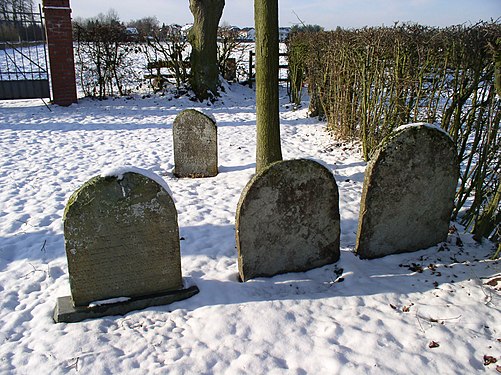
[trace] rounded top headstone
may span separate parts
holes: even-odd
[[[445,240],[447,236],[459,172],[459,163],[455,144],[446,132],[430,124],[419,123],[400,126],[386,141],[381,144],[374,154],[366,169],[361,202],[357,242],[355,251],[362,258],[375,258],[397,253],[408,252],[426,248]]]
[[[270,276],[280,273],[304,271],[337,261],[339,257],[339,240],[340,234],[339,211],[339,198],[337,185],[333,176],[327,168],[312,160],[301,159],[297,160],[280,161],[272,164],[253,177],[245,187],[238,203],[236,218],[236,236],[240,277],[243,281],[260,276]]]
[[[75,306],[83,306],[95,301],[121,297],[131,298],[159,293],[179,289],[182,285],[180,258],[179,233],[177,221],[177,212],[173,200],[165,188],[155,180],[139,173],[123,171],[120,176],[97,176],[89,180],[70,197],[64,212],[64,227],[65,245],[68,262],[70,285]]]
[[[174,164],[175,164],[174,173],[177,177],[208,177],[217,176],[218,170],[217,127],[215,121],[208,116],[194,109],[188,109],[182,111],[176,118],[174,122],[173,129]]]

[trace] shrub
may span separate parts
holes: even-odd
[[[98,17],[99,18],[73,23],[74,39],[76,43],[76,65],[79,80],[85,95],[102,99],[108,96],[129,94],[133,86],[137,84],[139,79],[135,70],[131,53],[136,50],[134,44],[127,39],[124,25],[114,18]]]
[[[456,142],[462,166],[453,219],[460,218],[463,224],[471,228],[479,238],[499,231],[501,171],[501,132],[499,128],[501,117],[501,101],[495,90],[495,69],[501,46],[501,24],[494,22],[482,23],[470,26],[454,26],[442,29],[411,24],[390,27],[368,28],[317,33],[299,33],[290,40],[289,65],[304,68],[310,99],[310,111],[325,116],[329,128],[339,137],[357,137],[361,139],[364,159],[368,160],[376,147],[399,125],[421,121],[440,125]],[[295,53],[298,49],[308,54]]]

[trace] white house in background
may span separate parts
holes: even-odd
[[[281,42],[285,42],[289,35],[291,28],[289,27],[280,27],[279,30],[279,41]]]
[[[127,27],[125,31],[125,34],[129,36],[138,36],[139,34],[137,28],[133,27]]]
[[[181,34],[185,37],[187,37],[189,32],[193,26],[193,24],[191,23],[189,24],[185,24],[185,25],[181,27]]]
[[[245,27],[239,30],[239,39],[243,41],[255,41],[255,29],[251,27]]]
[[[247,33],[247,39],[251,41],[255,41],[256,37],[256,32],[254,28],[249,28],[248,32]]]
[[[136,41],[139,37],[139,31],[134,27],[127,27],[125,30],[125,36],[126,40],[131,41]]]
[[[165,25],[161,28],[161,32],[163,36],[164,37],[168,40],[171,39],[175,39],[179,38],[183,36],[181,29],[181,25],[175,24],[171,24],[173,25]]]

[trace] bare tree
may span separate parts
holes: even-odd
[[[127,23],[127,27],[132,27],[137,29],[141,38],[146,38],[151,37],[159,33],[160,28],[160,24],[158,19],[154,16],[152,17],[146,17],[136,20],[132,20]]]
[[[28,13],[33,11],[34,7],[34,0],[0,0],[0,13],[3,19],[6,19],[10,17],[6,17],[7,13],[13,13],[20,17],[22,13]]]
[[[34,4],[33,0],[0,0],[0,27],[4,40],[12,41],[27,40],[36,36],[34,35],[41,37],[42,33],[41,28],[29,30],[26,26],[26,22],[33,19],[30,13],[33,13],[34,8]]]
[[[204,100],[216,95],[218,90],[219,80],[219,73],[217,55],[217,38],[218,26],[225,4],[225,0],[190,0],[190,10],[194,17],[194,24],[189,34],[189,40],[192,47],[191,58],[191,85],[194,92],[198,99]]]

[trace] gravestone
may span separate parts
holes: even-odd
[[[410,252],[430,247],[446,240],[451,216],[459,173],[459,163],[455,145],[449,135],[435,126],[420,123],[405,125],[397,129],[387,141],[379,147],[366,168],[360,211],[356,248],[356,253],[362,258],[375,258],[397,253]]]
[[[281,161],[274,163],[252,178],[243,191],[238,204],[236,218],[236,236],[239,274],[242,281],[261,276],[271,276],[281,273],[304,271],[335,262],[340,258],[340,229],[339,196],[336,182],[331,172],[315,161],[301,159],[299,160]]]
[[[173,130],[174,161],[175,165],[174,174],[178,177],[212,177],[218,174],[217,128],[214,120],[202,113],[192,109],[188,109],[181,112],[174,121]]]
[[[130,311],[156,305],[168,303],[189,297],[198,292],[197,286],[185,285],[182,278],[177,213],[174,203],[163,180],[150,172],[135,168],[130,170],[125,169],[105,176],[97,176],[88,181],[71,196],[64,212],[64,232],[71,296],[59,298],[54,315],[55,322],[73,322],[106,315],[124,314]]]

